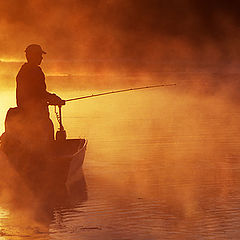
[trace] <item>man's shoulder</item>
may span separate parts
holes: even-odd
[[[45,76],[40,66],[28,64],[29,63],[24,63],[18,73],[16,79],[17,77],[17,81],[20,77],[20,79],[24,78],[22,79],[28,78],[32,78],[34,77],[36,79],[45,79]]]
[[[26,63],[24,63],[21,67],[18,73],[18,75],[33,75],[37,76],[37,75],[41,76],[44,75],[44,74],[40,66],[30,64]]]
[[[42,71],[41,67],[37,65],[33,65],[28,63],[24,63],[21,68],[20,70],[25,71]]]

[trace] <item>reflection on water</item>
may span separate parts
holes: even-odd
[[[15,171],[8,162],[6,156],[2,155],[1,158],[1,169],[6,170],[1,172],[1,179],[6,182],[1,183],[1,189],[0,202],[1,206],[0,211],[0,236],[4,239],[21,239],[25,238],[30,239],[49,239],[49,226],[54,222],[59,220],[62,214],[61,209],[71,209],[77,205],[81,206],[88,198],[87,191],[87,187],[84,174],[82,170],[75,174],[73,178],[69,178],[68,182],[66,186],[56,183],[56,181],[50,181],[50,177],[42,178],[41,181],[34,183],[35,189],[32,188],[33,185],[25,175],[24,179],[21,174]],[[53,182],[56,184],[53,186]]]
[[[12,179],[7,182],[1,182],[0,217],[1,234],[4,239],[21,239],[21,236],[30,236],[34,239],[102,239],[106,240],[119,239],[223,239],[239,239],[240,233],[239,227],[240,215],[240,141],[239,126],[240,114],[237,108],[220,98],[214,97],[194,97],[180,94],[168,89],[160,89],[147,92],[145,91],[105,97],[67,104],[63,111],[65,127],[69,137],[86,136],[89,142],[83,169],[85,176],[69,181],[68,191],[48,196],[31,191],[24,184],[20,185],[14,172],[8,171],[2,172],[2,179]],[[77,96],[70,92],[60,94],[65,98]],[[2,167],[7,168],[1,161]]]

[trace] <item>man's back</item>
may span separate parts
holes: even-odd
[[[48,112],[47,98],[47,94],[45,80],[45,76],[40,67],[29,63],[24,63],[17,75],[16,79],[17,83],[16,95],[17,101],[17,106],[27,111],[31,111],[35,109],[36,110],[42,112]]]

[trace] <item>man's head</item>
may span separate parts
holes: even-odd
[[[46,54],[46,52],[42,50],[41,46],[37,44],[32,44],[28,46],[25,51],[26,53],[26,57],[28,62],[35,65],[40,65],[42,61],[43,57],[42,54]]]

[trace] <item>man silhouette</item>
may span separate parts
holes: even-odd
[[[48,105],[64,105],[65,101],[63,100],[55,94],[49,93],[46,89],[45,76],[40,66],[43,58],[43,54],[46,54],[46,52],[42,50],[41,46],[36,44],[31,44],[25,50],[27,62],[23,64],[17,75],[16,80],[17,83],[16,94],[17,105],[28,125],[23,129],[25,134],[27,138],[32,139],[36,138],[40,140],[46,141],[54,139],[54,131],[53,124],[49,117]]]

